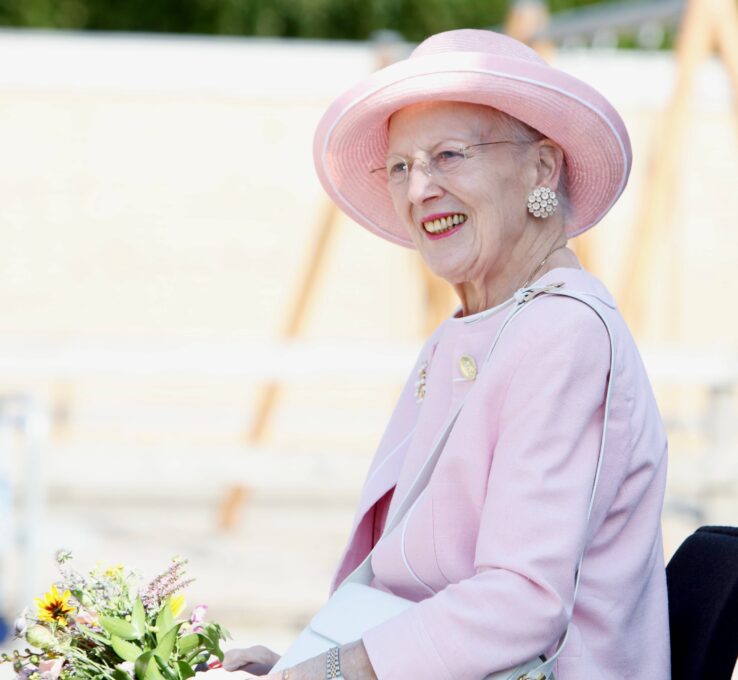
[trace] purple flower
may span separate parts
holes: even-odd
[[[196,606],[193,610],[190,619],[190,623],[193,625],[192,632],[196,633],[201,632],[204,628],[200,625],[204,622],[208,608],[207,605],[201,605]]]
[[[201,605],[203,604],[195,606],[193,610],[190,619],[190,623],[194,624],[201,623],[205,620],[205,617],[208,609],[207,605]]]
[[[166,571],[160,574],[152,580],[140,595],[144,605],[148,611],[157,610],[165,600],[176,592],[183,589],[190,584],[194,579],[184,579],[184,572],[187,561],[178,557],[174,557],[170,566]]]

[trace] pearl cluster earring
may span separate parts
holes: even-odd
[[[558,205],[558,201],[556,197],[556,193],[552,190],[544,186],[537,187],[529,194],[527,203],[528,211],[536,217],[545,219],[554,213]]]

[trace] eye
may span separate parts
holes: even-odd
[[[443,149],[433,156],[433,165],[439,170],[443,172],[453,170],[462,163],[465,158],[463,151],[456,149]]]
[[[395,178],[403,177],[407,172],[407,162],[403,159],[390,159],[387,164],[387,173],[390,179]]]

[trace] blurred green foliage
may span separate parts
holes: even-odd
[[[510,0],[0,0],[0,26],[43,28],[125,31],[345,39],[366,39],[375,31],[385,29],[397,31],[410,41],[417,41],[434,32],[462,27],[482,27],[503,23]],[[551,12],[597,3],[603,0],[549,0]]]

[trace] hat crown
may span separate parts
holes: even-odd
[[[444,32],[431,36],[421,43],[413,50],[411,57],[420,57],[437,54],[453,52],[473,52],[484,53],[495,56],[507,57],[544,64],[546,63],[533,49],[510,37],[493,31],[480,29],[458,29]]]

